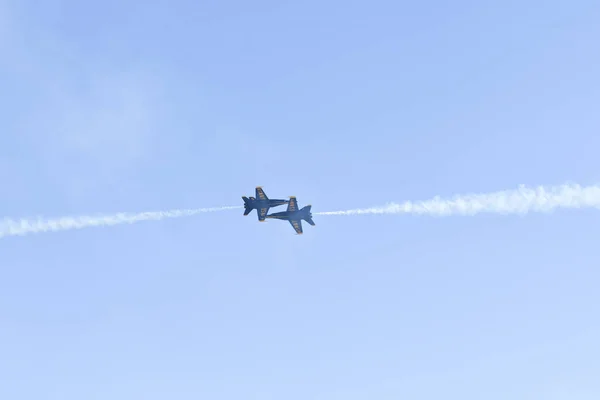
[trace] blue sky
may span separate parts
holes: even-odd
[[[6,217],[53,216],[237,205],[260,184],[271,198],[296,195],[301,206],[312,203],[314,212],[380,205],[390,202],[514,188],[519,184],[597,183],[599,175],[600,5],[592,1],[467,2],[289,2],[105,1],[101,2],[1,0],[0,5],[0,88],[2,212]],[[552,215],[451,217],[373,216],[321,216],[299,236],[281,220],[260,224],[236,210],[183,219],[1,239],[0,244],[0,397],[14,399],[346,399],[596,399],[600,394],[597,243],[600,218],[595,210],[560,211]]]

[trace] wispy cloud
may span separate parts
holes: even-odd
[[[139,64],[122,65],[118,60],[105,59],[91,50],[79,48],[50,24],[29,24],[23,15],[13,12],[6,3],[0,7],[0,21],[9,21],[2,28],[1,46],[6,63],[3,67],[9,79],[14,80],[19,103],[19,114],[8,116],[21,141],[26,143],[30,150],[26,153],[36,164],[43,165],[47,177],[56,183],[57,188],[61,188],[72,194],[85,193],[91,186],[112,185],[124,182],[151,160],[159,132],[160,114],[161,80],[149,67]]]
[[[47,94],[47,105],[34,109],[34,117],[23,125],[32,141],[39,148],[54,148],[55,152],[43,151],[47,162],[60,164],[61,161],[76,162],[90,173],[105,175],[121,172],[150,157],[153,147],[153,138],[157,133],[154,127],[154,116],[156,111],[152,102],[154,97],[153,88],[141,79],[132,75],[106,72],[101,75],[89,76],[83,88],[72,89],[66,80],[54,90]]]

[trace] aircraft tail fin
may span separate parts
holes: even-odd
[[[244,202],[245,211],[243,215],[246,216],[252,211],[252,208],[250,206],[250,205],[248,197],[244,196],[242,196],[242,198]]]
[[[306,222],[313,226],[315,226],[315,224],[313,220],[312,219],[311,209],[311,205],[306,205],[308,206],[303,207],[302,211],[304,211],[305,218],[304,218]]]

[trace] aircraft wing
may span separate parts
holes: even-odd
[[[298,206],[297,201],[295,196],[291,196],[288,204],[287,211],[290,212],[298,211]]]
[[[261,200],[268,200],[268,198],[265,193],[263,189],[260,187],[256,187],[255,191],[255,195],[256,199]]]
[[[296,220],[289,220],[290,223],[295,230],[297,234],[303,234],[302,223],[300,219]]]
[[[257,209],[258,220],[261,222],[265,221],[265,219],[269,209],[269,207],[263,207]]]

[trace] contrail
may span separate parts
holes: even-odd
[[[225,207],[220,207],[163,211],[156,212],[128,213],[120,213],[104,216],[91,216],[63,217],[51,219],[43,218],[31,219],[33,218],[15,220],[9,219],[5,219],[0,222],[0,238],[11,236],[22,236],[33,233],[52,232],[86,228],[88,227],[109,226],[124,224],[130,224],[144,221],[193,216],[201,213],[214,212],[240,208],[242,206],[227,206]]]
[[[316,215],[347,215],[370,214],[411,214],[437,216],[470,216],[481,213],[516,214],[525,214],[529,212],[549,212],[559,208],[575,209],[586,208],[600,208],[600,186],[596,185],[583,187],[577,184],[566,184],[558,186],[546,186],[528,187],[521,185],[515,190],[507,190],[488,193],[459,195],[446,199],[437,196],[429,200],[414,202],[408,201],[401,203],[389,203],[385,206],[341,211],[322,212],[312,213]]]
[[[600,185],[583,186],[576,184],[565,184],[558,186],[547,186],[527,187],[523,185],[514,190],[507,190],[487,193],[459,195],[446,199],[437,196],[429,200],[413,202],[393,203],[377,207],[313,213],[313,215],[347,215],[370,214],[410,214],[440,216],[465,215],[470,216],[481,213],[516,214],[525,214],[529,212],[550,212],[559,208],[573,209],[590,208],[600,209]],[[120,213],[103,216],[88,216],[49,218],[4,219],[0,224],[0,238],[11,236],[21,236],[38,233],[62,231],[92,227],[137,223],[143,221],[158,220],[191,216],[202,213],[222,211],[242,208],[242,206],[228,206],[224,207],[173,210],[167,211],[134,213]]]

